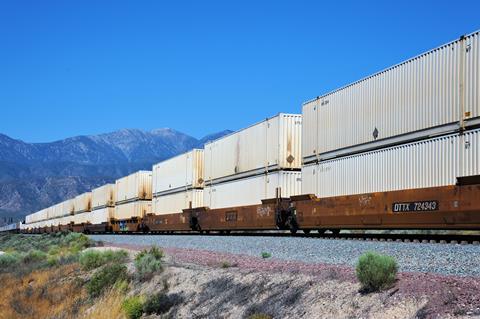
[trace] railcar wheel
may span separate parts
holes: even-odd
[[[303,229],[303,233],[308,235],[309,233],[310,235],[311,230],[309,229]]]
[[[340,230],[341,229],[332,229],[331,231],[333,235],[337,236],[338,234],[339,236]]]
[[[319,229],[317,230],[319,234],[323,235],[324,234],[326,230],[324,229]]]

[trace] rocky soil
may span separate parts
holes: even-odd
[[[255,314],[264,314],[276,318],[480,318],[480,277],[462,277],[423,273],[399,273],[396,285],[387,291],[366,294],[362,293],[352,267],[317,263],[308,263],[250,256],[193,249],[171,248],[163,248],[167,254],[167,266],[165,272],[143,285],[135,288],[134,294],[149,294],[162,289],[167,281],[169,289],[168,293],[177,302],[166,317],[175,318],[248,318]],[[122,244],[106,245],[125,248],[135,252],[144,246]]]

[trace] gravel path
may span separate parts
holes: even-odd
[[[428,272],[448,275],[469,276],[480,277],[480,246],[475,245],[434,244],[390,242],[379,242],[306,238],[249,237],[231,236],[226,237],[214,236],[152,235],[91,235],[90,237],[95,240],[120,244],[147,245],[155,245],[168,248],[176,248],[199,249],[219,252],[257,256],[264,252],[270,252],[273,258],[292,261],[301,261],[307,263],[322,263],[339,265],[354,266],[359,256],[367,251],[374,251],[394,256],[399,263],[400,271],[409,272]]]

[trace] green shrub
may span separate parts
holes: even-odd
[[[112,262],[124,262],[128,255],[126,251],[122,250],[115,251],[111,250],[104,251],[102,252],[93,250],[89,250],[80,254],[79,261],[83,269],[88,271],[89,270],[95,269],[105,264]]]
[[[147,314],[156,314],[158,315],[167,313],[172,307],[183,302],[184,298],[178,294],[171,294],[167,295],[164,291],[159,293],[155,294],[148,297],[143,306],[143,312]]]
[[[120,280],[115,283],[113,288],[122,293],[126,293],[129,289],[129,282],[126,280]]]
[[[261,254],[262,258],[266,259],[271,257],[272,256],[271,253],[266,252],[262,252]]]
[[[395,281],[398,270],[398,265],[394,258],[386,255],[383,255],[372,252],[367,252],[360,257],[356,267],[356,274],[358,279],[362,285],[362,288],[367,291],[376,291],[390,287]]]
[[[224,261],[223,263],[222,261],[221,267],[224,268],[230,268],[231,266],[231,265],[228,261]]]
[[[128,280],[127,270],[126,266],[122,264],[109,264],[95,272],[90,280],[87,284],[87,291],[91,297],[96,297],[101,295],[105,289],[110,287],[114,285],[117,281],[124,280]]]
[[[138,296],[133,296],[135,297],[130,297],[125,299],[122,304],[122,308],[126,315],[128,319],[137,319],[141,317],[143,313],[143,304],[142,299]]]
[[[135,258],[134,264],[137,272],[136,274],[137,278],[141,280],[145,280],[151,278],[155,273],[160,272],[163,268],[162,263],[162,259],[164,255],[162,251],[156,247],[152,247],[149,251],[145,250],[139,253]]]
[[[26,264],[39,262],[46,261],[47,257],[47,254],[39,250],[33,249],[35,250],[29,250],[27,254],[23,256],[23,262]]]
[[[21,257],[19,254],[15,253],[7,253],[0,255],[0,272],[3,271],[10,269],[16,265],[19,264]]]

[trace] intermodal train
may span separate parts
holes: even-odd
[[[66,230],[85,233],[158,232],[217,232],[282,230],[308,233],[312,231],[337,233],[347,229],[443,229],[480,230],[480,35],[477,31],[348,85],[303,103],[302,114],[281,114],[205,144],[203,149],[194,150],[154,165],[151,171],[140,171],[76,197],[29,215],[18,227],[23,233],[46,233]]]

